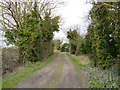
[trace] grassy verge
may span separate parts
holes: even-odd
[[[0,90],[2,89],[2,78],[0,78]]]
[[[17,84],[24,78],[26,78],[30,76],[35,72],[39,70],[45,66],[49,63],[56,57],[58,56],[58,53],[55,53],[55,54],[46,60],[37,62],[36,62],[33,66],[30,62],[27,67],[23,68],[20,69],[10,74],[6,75],[2,78],[2,88],[10,88],[15,87],[13,86]]]
[[[89,86],[87,80],[88,79],[86,73],[84,69],[85,66],[86,68],[86,62],[85,64],[81,63],[77,57],[73,55],[72,55],[67,52],[66,54],[69,56],[72,61],[75,68],[76,73],[79,86],[81,87],[79,88],[89,88]]]
[[[68,53],[67,54],[71,59],[75,65],[74,65],[77,72],[79,78],[78,79],[81,77],[82,77],[82,78],[86,75],[88,86],[89,84],[89,88],[118,88],[118,73],[116,69],[117,69],[117,65],[115,68],[115,66],[109,69],[103,70],[97,67],[94,67],[93,63],[91,60],[90,63],[85,65],[80,63],[77,59],[78,58]]]
[[[56,68],[55,67],[55,71],[54,71],[52,76],[48,82],[42,87],[44,88],[56,88],[58,85],[61,79],[62,74],[65,61],[65,57],[63,52],[61,58],[61,59],[58,64]]]
[[[2,54],[0,49],[0,90],[2,89],[2,77],[1,79],[2,75]]]
[[[77,58],[76,58],[67,52],[66,53],[76,65],[82,67],[80,66],[84,66],[84,64],[82,64],[79,62],[78,62]]]

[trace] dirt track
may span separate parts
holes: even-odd
[[[66,60],[64,65],[63,72],[60,84],[59,84],[58,88],[62,88],[60,87],[65,88],[78,88],[78,86],[79,88],[78,83],[75,70],[74,71],[74,67],[70,59],[71,58],[67,58],[69,57],[65,54],[65,60]]]
[[[76,72],[75,72],[73,63],[72,62],[69,57],[65,54],[64,55],[58,54],[60,55],[56,58],[50,63],[45,67],[32,75],[31,77],[25,79],[17,85],[16,84],[15,88],[79,88],[83,86],[78,86],[81,84],[79,83],[78,82]]]

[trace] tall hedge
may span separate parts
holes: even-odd
[[[8,2],[4,1],[3,3],[0,3],[1,4],[2,12],[3,12],[2,15],[3,20],[1,20],[2,26],[3,24],[3,29],[5,33],[5,37],[7,38],[7,44],[13,44],[19,47],[20,56],[19,59],[20,62],[32,61],[36,61],[44,59],[53,54],[53,41],[52,43],[53,36],[53,32],[55,31],[59,31],[59,24],[58,26],[60,16],[51,16],[53,12],[52,11],[55,7],[54,5],[52,8],[50,0],[49,2],[43,2],[41,5],[37,2]],[[10,19],[11,16],[11,22],[15,21],[13,22],[17,25],[13,25],[8,22],[9,23],[5,23],[5,21],[8,18]],[[9,17],[5,17],[6,11],[9,16]],[[8,11],[10,12],[7,12]],[[7,26],[9,27],[6,27]]]
[[[120,18],[119,14],[120,10],[120,2],[105,2],[107,3],[101,2],[96,2],[98,3],[93,3],[93,7],[89,14],[90,15],[91,23],[89,27],[88,28],[88,32],[85,38],[86,40],[86,47],[87,47],[89,52],[87,53],[91,53],[93,54],[95,58],[94,63],[95,61],[95,65],[99,65],[104,69],[109,67],[116,63],[119,58],[120,54],[120,26],[119,24]]]

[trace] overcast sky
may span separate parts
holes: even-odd
[[[87,33],[87,28],[89,24],[88,17],[87,19],[88,15],[88,14],[91,8],[92,8],[92,4],[88,3],[86,3],[86,0],[63,0],[66,2],[64,7],[61,7],[57,12],[57,14],[61,16],[63,21],[62,27],[61,28],[63,29],[59,29],[61,30],[57,33],[56,31],[54,34],[54,39],[60,39],[64,41],[68,41],[66,37],[65,33],[68,29],[69,27],[78,25],[80,28],[79,32],[84,35]]]
[[[86,0],[63,0],[65,3],[65,5],[59,8],[58,9],[56,14],[61,16],[62,18],[62,23],[61,23],[62,25],[60,26],[60,30],[57,34],[57,32],[54,33],[54,39],[59,39],[65,42],[69,42],[68,41],[66,37],[65,32],[67,32],[67,31],[69,27],[78,25],[80,28],[79,32],[81,32],[81,34],[85,35],[87,31],[87,28],[89,23],[87,19],[88,14],[90,10],[92,7],[93,6],[89,3],[86,3]],[[3,47],[5,45],[1,40],[3,39],[1,30],[0,32],[0,43]]]

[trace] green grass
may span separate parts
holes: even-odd
[[[0,90],[2,89],[2,78],[0,78]]]
[[[58,56],[58,53],[55,53],[55,54],[46,60],[42,61],[39,61],[32,65],[30,62],[27,67],[23,68],[20,69],[10,74],[6,75],[2,78],[2,88],[10,88],[15,87],[13,86],[17,84],[24,78],[26,78],[30,76],[35,72],[41,69],[49,63],[56,57]]]
[[[55,70],[54,74],[58,75],[59,76],[62,74],[63,68],[65,61],[65,57],[63,53],[62,56],[62,57],[60,61]]]
[[[1,79],[2,73],[2,51],[0,49],[0,90],[2,89],[2,77]]]
[[[73,56],[67,52],[65,53],[70,57],[74,64],[81,67],[81,66],[85,66],[79,62],[78,62],[77,58]]]
[[[55,69],[55,70],[51,78],[53,80],[49,80],[43,87],[44,88],[56,88],[58,85],[60,81],[62,74],[65,61],[65,57],[63,53],[62,52],[62,56],[60,57],[62,57],[57,66]]]
[[[66,54],[70,57],[73,62],[75,66],[75,68],[78,73],[77,73],[79,77],[81,77],[84,75],[80,75],[80,70],[82,72],[86,72],[87,74],[88,80],[87,81],[89,82],[88,86],[89,84],[89,88],[118,88],[118,78],[116,77],[118,77],[115,69],[111,70],[112,69],[108,70],[101,70],[97,68],[99,67],[92,67],[94,66],[92,62],[92,61],[88,64],[86,65],[82,64],[78,61],[76,57],[68,53]],[[79,69],[79,73],[78,71]]]
[[[73,63],[75,69],[78,82],[79,86],[81,87],[81,86],[85,88],[89,88],[89,86],[87,82],[87,78],[85,72],[83,68],[86,67],[87,64],[85,64],[81,63],[77,57],[72,55],[73,54],[69,54],[68,51],[66,54],[69,56]]]

